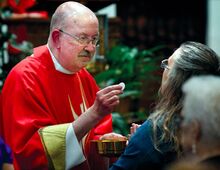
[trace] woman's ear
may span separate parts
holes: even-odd
[[[196,143],[200,140],[201,136],[201,127],[200,123],[196,120],[192,120],[191,125],[191,131],[190,129],[192,137],[193,138],[195,143]]]
[[[60,47],[60,31],[58,29],[54,29],[51,34],[51,39],[53,43],[54,47],[56,47],[58,50]]]

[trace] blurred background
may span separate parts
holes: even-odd
[[[100,22],[100,45],[92,62],[88,65],[88,69],[94,76],[97,82],[101,88],[105,86],[122,82],[126,84],[125,92],[121,97],[121,102],[113,114],[114,131],[127,135],[131,122],[141,123],[147,118],[154,106],[157,96],[157,92],[160,86],[162,71],[160,68],[160,61],[165,58],[168,58],[181,43],[187,41],[197,41],[206,44],[220,54],[220,24],[219,20],[220,16],[220,0],[152,0],[138,0],[134,1],[118,0],[80,0],[78,1],[88,7],[96,13]],[[50,19],[52,14],[58,5],[66,1],[64,0],[0,0],[0,11],[1,17],[0,28],[0,87],[2,87],[7,74],[14,65],[21,60],[32,53],[33,47],[45,44],[48,36]]]

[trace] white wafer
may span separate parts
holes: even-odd
[[[122,82],[118,84],[122,87],[122,91],[123,90],[125,89],[125,83]]]

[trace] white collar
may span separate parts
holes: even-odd
[[[63,73],[68,74],[73,74],[75,73],[68,70],[63,67],[62,67],[53,54],[48,45],[47,43],[47,47],[51,56],[53,62],[56,70]]]

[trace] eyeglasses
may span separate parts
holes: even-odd
[[[96,47],[99,46],[99,37],[90,38],[83,35],[82,36],[78,36],[70,34],[60,29],[58,29],[60,32],[65,34],[71,37],[77,41],[80,45],[85,46],[89,45],[89,44],[91,41],[93,46],[94,44]]]
[[[170,70],[170,67],[168,65],[168,59],[165,59],[161,61],[161,68],[164,69]]]

